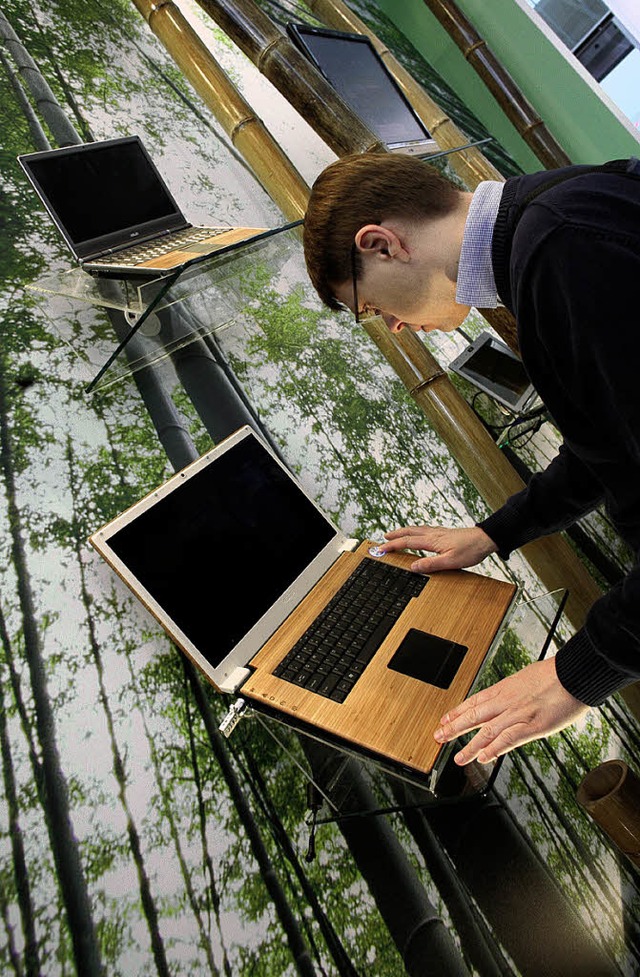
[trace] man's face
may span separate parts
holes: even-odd
[[[379,313],[391,331],[397,332],[406,327],[416,332],[437,330],[450,331],[461,325],[471,309],[455,301],[457,273],[468,195],[463,195],[461,206],[453,213],[424,227],[420,222],[400,221],[363,226],[356,234],[353,249],[352,276],[334,287],[334,295],[339,302],[355,312],[356,298],[360,317]],[[355,261],[357,256],[360,272],[354,289]]]
[[[416,332],[451,331],[460,326],[469,313],[470,307],[455,302],[456,284],[439,269],[426,275],[411,265],[394,263],[381,264],[371,260],[365,256],[357,283],[357,299],[361,318],[374,314],[380,314],[391,332],[399,332],[406,327]],[[350,279],[334,289],[336,299],[355,313],[353,283]]]

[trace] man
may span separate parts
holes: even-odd
[[[575,167],[480,184],[474,194],[461,192],[428,165],[406,156],[367,154],[342,158],[328,167],[314,183],[305,222],[304,245],[309,276],[323,301],[332,309],[349,308],[360,318],[379,313],[391,331],[454,330],[473,307],[490,308],[501,302],[516,315],[521,356],[531,380],[564,438],[560,452],[550,465],[493,515],[471,529],[408,526],[386,534],[385,551],[417,548],[437,555],[416,560],[412,569],[422,572],[473,566],[495,551],[505,560],[514,549],[538,537],[563,529],[604,501],[616,527],[636,555],[640,554],[640,330],[637,287],[640,282],[640,167],[635,159],[596,167]],[[445,743],[472,729],[480,730],[455,758],[457,763],[488,762],[519,745],[565,728],[607,697],[640,677],[640,564],[636,564],[622,582],[594,604],[584,625],[552,659],[532,664],[465,701],[441,719],[435,738]]]

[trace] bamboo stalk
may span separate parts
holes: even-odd
[[[569,165],[572,161],[547,128],[544,122],[516,84],[514,80],[493,54],[487,44],[453,0],[424,0],[424,2],[462,52],[465,58],[485,83],[506,115],[526,143],[546,167],[551,168]]]
[[[231,139],[234,146],[241,152],[268,193],[289,220],[304,218],[309,194],[308,186],[250,106],[237,91],[227,76],[173,2],[158,3],[153,0],[133,0],[137,8],[204,102],[213,112]]]

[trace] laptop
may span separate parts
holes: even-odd
[[[176,272],[193,259],[203,257],[263,232],[264,228],[234,227],[195,227],[188,222],[139,138],[132,136],[100,141],[18,156],[18,160],[71,251],[83,269],[93,274],[112,277],[156,277]]]
[[[344,101],[379,138],[389,151],[427,157],[437,152],[438,146],[414,110],[367,36],[362,34],[342,32],[299,23],[288,23],[287,30],[289,37],[323,75]]]
[[[537,392],[531,383],[521,360],[505,343],[486,332],[482,332],[478,337],[469,344],[463,352],[450,363],[450,369],[472,383],[479,389],[515,413],[527,412],[538,400]]]
[[[375,543],[348,539],[323,513],[292,474],[250,427],[244,426],[91,536],[90,542],[164,628],[173,641],[219,692],[237,695],[248,706],[331,745],[374,760],[396,774],[416,779],[432,790],[441,769],[444,747],[432,739],[440,716],[468,695],[489,657],[512,608],[517,589],[513,584],[462,570],[423,576],[407,569],[415,558],[404,552],[380,557]],[[365,599],[365,606],[355,624],[335,604]],[[337,652],[322,647],[327,637],[339,644]]]

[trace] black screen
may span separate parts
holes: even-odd
[[[320,69],[344,101],[381,140],[388,145],[425,140],[431,138],[411,109],[375,51],[366,38],[351,37],[302,31],[302,43],[308,48]]]
[[[189,478],[111,537],[109,545],[212,666],[216,667],[333,537],[335,530],[257,440],[250,435]]]
[[[27,166],[39,188],[72,243],[78,245],[155,220],[169,217],[179,212],[150,161],[136,139],[107,144],[98,143],[69,152],[61,152],[25,160]]]
[[[468,379],[480,381],[485,386],[489,383],[495,392],[515,402],[521,396],[526,392],[531,384],[521,362],[508,352],[492,342],[485,342],[464,364],[463,370]]]

